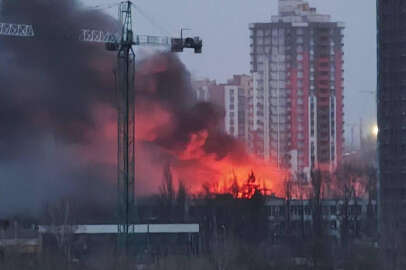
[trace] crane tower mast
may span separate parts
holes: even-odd
[[[118,213],[119,251],[124,258],[128,258],[130,245],[129,242],[130,235],[134,233],[134,228],[136,223],[135,190],[134,182],[135,178],[135,93],[134,85],[135,65],[135,54],[132,47],[138,45],[155,45],[169,47],[172,52],[182,52],[184,48],[194,49],[195,53],[201,53],[202,49],[202,40],[198,37],[178,38],[134,35],[132,20],[132,1],[125,1],[120,3],[119,10],[119,19],[122,27],[119,40],[117,40],[115,35],[111,33],[95,30],[83,29],[80,40],[91,42],[105,42],[107,50],[118,51],[117,58],[117,65],[115,75],[118,94],[118,204]]]
[[[134,44],[133,36],[131,4],[130,0],[120,3],[119,10],[119,16],[122,27],[121,34],[121,39],[118,47],[116,75],[116,80],[118,95],[118,191],[118,211],[119,217],[118,230],[121,235],[120,240],[124,246],[124,251],[127,252],[129,243],[129,233],[134,233],[135,215],[134,181],[135,177],[135,102],[134,84],[135,62],[135,54],[132,48]]]

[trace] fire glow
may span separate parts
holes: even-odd
[[[207,185],[212,193],[230,193],[239,198],[249,198],[253,196],[253,192],[257,190],[268,195],[272,193],[279,194],[283,191],[283,182],[286,178],[285,173],[272,165],[247,154],[244,156],[236,158],[231,154],[221,159],[217,159],[215,154],[209,154],[204,152],[203,148],[207,138],[207,131],[202,131],[197,134],[192,134],[190,141],[184,152],[177,154],[178,161],[173,164],[172,167],[175,178],[186,181],[192,193],[197,193],[201,191],[203,185]]]
[[[169,165],[175,182],[180,180],[184,183],[191,194],[197,195],[209,189],[210,193],[217,194],[229,193],[238,198],[251,198],[257,190],[266,195],[274,194],[279,195],[283,194],[284,183],[288,176],[286,172],[277,168],[272,162],[266,162],[248,153],[243,143],[221,131],[220,124],[224,113],[213,105],[208,103],[195,103],[186,96],[192,91],[183,66],[175,56],[163,54],[153,57],[145,63],[141,63],[136,74],[136,142],[135,146],[136,156],[136,191],[137,195],[156,193],[162,184],[164,177],[165,168]],[[78,155],[86,162],[112,167],[116,166],[117,119],[116,112],[110,104],[99,104],[92,108],[97,128],[86,136],[93,138],[92,143],[78,148]],[[115,179],[113,175],[107,178]]]
[[[258,191],[264,194],[282,194],[283,184],[287,177],[287,173],[279,169],[271,162],[266,162],[249,154],[243,143],[224,133],[220,129],[220,123],[225,114],[213,105],[208,103],[193,103],[188,97],[192,91],[190,87],[190,79],[184,67],[176,57],[164,54],[153,57],[140,65],[136,80],[136,136],[139,148],[145,146],[149,150],[135,150],[143,152],[147,151],[154,152],[154,156],[159,156],[160,166],[143,159],[137,159],[139,163],[148,162],[149,167],[155,167],[154,171],[162,172],[164,166],[169,165],[175,180],[184,182],[191,193],[196,194],[202,192],[204,186],[214,193],[230,193],[239,198],[249,198],[253,196],[253,192]],[[149,181],[152,179],[142,179],[143,171],[138,169],[136,173],[138,182]],[[162,177],[154,180],[156,188],[162,183]]]

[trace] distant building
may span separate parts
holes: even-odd
[[[205,80],[197,80],[193,81],[193,83],[194,97],[196,101],[206,101],[206,102],[210,101],[210,93],[213,86],[217,85],[216,82],[217,81],[212,81],[208,79],[203,79]]]
[[[399,252],[403,255],[406,248],[405,244],[406,234],[406,215],[404,210],[406,205],[406,79],[406,40],[405,36],[406,30],[406,2],[399,0],[377,0],[378,26],[378,72],[377,105],[379,134],[378,135],[378,162],[380,222],[381,244],[388,253],[388,262],[397,264],[400,257]],[[406,265],[403,261],[403,267],[397,269],[404,269]]]
[[[353,198],[347,201],[338,199],[322,199],[320,202],[320,213],[322,222],[327,234],[337,240],[341,239],[344,232],[348,237],[361,239],[366,238],[373,239],[376,234],[377,212],[377,206],[376,201],[358,198]],[[267,227],[268,234],[272,243],[278,244],[289,240],[293,236],[298,236],[301,240],[304,234],[306,238],[314,233],[313,226],[315,211],[314,201],[306,199],[302,200],[288,200],[273,196],[268,196],[264,203]],[[233,228],[230,223],[233,219],[229,217],[233,210],[230,203],[233,199],[231,195],[220,194],[212,198],[213,202],[208,206],[205,201],[197,199],[190,202],[190,214],[193,221],[196,222],[200,221],[201,227],[206,229],[209,227],[204,223],[210,223],[210,219],[216,220],[218,227],[217,235],[222,235],[224,228]],[[244,217],[248,208],[240,208],[238,215]],[[206,207],[212,207],[216,211],[208,212]],[[216,213],[211,216],[207,213]],[[342,228],[344,223],[347,228]],[[245,201],[246,205],[251,202]],[[246,226],[253,225],[248,223]]]
[[[232,79],[229,79],[225,84],[217,84],[216,81],[212,81],[207,79],[192,81],[195,100],[199,102],[209,102],[220,107],[224,112],[224,118],[221,125],[224,131],[228,134],[244,142],[248,142],[248,131],[249,112],[248,103],[249,93],[252,92],[252,77],[248,75],[234,75]]]
[[[360,237],[361,235],[375,234],[376,230],[376,218],[377,208],[376,201],[370,201],[361,199],[345,201],[341,199],[325,199],[321,201],[322,219],[329,235],[339,239],[342,237],[342,229],[343,223],[348,223],[348,235],[355,237]],[[281,236],[286,232],[286,225],[289,226],[292,233],[297,234],[305,233],[310,235],[312,233],[313,211],[311,200],[291,200],[288,207],[287,201],[281,198],[269,197],[266,202],[266,206],[271,229],[276,237]],[[288,225],[288,220],[290,224]]]
[[[204,79],[202,80],[196,80],[192,81],[193,93],[196,102],[209,102],[219,107],[220,110],[225,110],[225,97],[224,86],[218,83],[214,80]],[[220,124],[220,128],[225,131],[225,123],[223,118]]]
[[[200,229],[199,224],[133,224],[129,226],[131,252],[139,260],[138,264],[150,264],[156,262],[162,257],[170,255],[199,255],[200,249]],[[68,225],[63,226],[43,225],[38,226],[38,232],[41,236],[43,243],[43,249],[48,251],[54,251],[58,249],[57,240],[65,237],[69,240],[71,261],[80,266],[94,264],[93,258],[98,258],[99,254],[105,254],[105,256],[109,256],[117,242],[117,238],[119,234],[117,223],[116,224]]]
[[[250,76],[246,75],[234,75],[233,79],[231,79],[224,85],[225,101],[225,132],[237,138],[238,138],[242,141],[247,142],[248,140],[248,118],[249,114],[248,105],[248,98],[250,90],[252,87],[252,80]]]
[[[266,160],[274,161],[279,167],[289,168],[293,174],[302,173],[309,175],[311,168],[319,168],[325,171],[333,172],[341,162],[343,153],[343,33],[344,27],[343,23],[331,21],[330,16],[317,13],[316,9],[311,7],[304,0],[279,0],[279,14],[271,17],[271,22],[250,24],[251,70],[253,78],[253,91],[250,100],[251,113],[250,128],[250,145],[253,152]]]
[[[195,80],[192,82],[193,92],[194,97],[196,101],[201,102],[210,102],[214,104],[219,106],[224,107],[224,89],[223,85],[217,83],[215,80],[204,79],[202,80]]]
[[[0,220],[0,263],[9,256],[12,256],[16,254],[24,255],[26,258],[35,259],[35,257],[41,253],[42,249],[42,240],[39,234],[34,225],[21,224],[15,220]]]

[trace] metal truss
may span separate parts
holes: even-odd
[[[32,37],[35,35],[34,32],[32,25],[18,24],[4,23],[0,23],[0,35],[14,36],[23,37]]]
[[[121,39],[120,35],[115,33],[107,32],[99,30],[87,29],[82,29],[81,34],[79,40],[87,42],[106,43],[118,43]],[[164,46],[166,47],[171,46],[171,38],[162,36],[140,35],[135,35],[134,40],[134,45],[144,46]]]

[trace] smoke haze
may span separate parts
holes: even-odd
[[[25,210],[38,211],[45,202],[53,202],[67,197],[75,201],[77,205],[91,209],[107,209],[115,206],[116,186],[116,121],[114,80],[113,73],[115,54],[105,51],[102,45],[77,41],[81,28],[117,31],[117,24],[113,19],[98,11],[83,11],[69,0],[48,2],[41,0],[34,0],[25,5],[23,0],[5,4],[4,11],[8,22],[33,24],[36,36],[32,38],[0,37],[0,62],[5,69],[0,74],[0,124],[0,199],[5,203],[0,204],[0,213],[9,214]],[[241,185],[253,168],[258,177],[267,187],[277,191],[282,179],[275,167],[249,156],[242,143],[223,133],[219,127],[225,112],[214,104],[193,102],[190,74],[175,55],[168,53],[159,53],[138,62],[135,76],[136,104],[136,194],[140,195],[157,191],[162,181],[163,170],[169,163],[176,180],[184,180],[190,191],[198,193],[203,183],[209,183],[215,191],[227,191],[231,180],[239,178]]]
[[[79,42],[80,28],[91,28],[111,30],[117,26],[113,19],[97,11],[82,11],[70,1],[17,0],[3,2],[3,21],[7,22],[33,24],[36,37],[27,38],[0,36],[0,61],[2,68],[0,75],[0,178],[1,182],[0,195],[2,203],[0,207],[1,212],[11,212],[15,210],[38,209],[44,201],[72,195],[91,201],[96,200],[104,188],[102,179],[114,176],[114,167],[110,168],[105,164],[78,158],[78,153],[84,153],[95,144],[94,139],[98,130],[102,129],[102,121],[96,115],[99,104],[112,104],[114,98],[112,70],[114,55],[105,51],[102,45]],[[106,113],[105,118],[114,119],[114,113]]]

